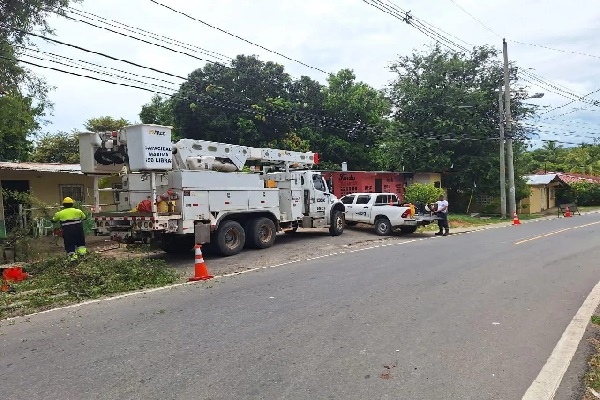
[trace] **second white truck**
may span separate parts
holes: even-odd
[[[351,226],[361,223],[373,225],[375,233],[383,236],[391,234],[394,230],[398,230],[403,233],[414,233],[419,226],[426,226],[437,219],[430,215],[416,215],[414,207],[408,206],[404,206],[400,203],[397,195],[392,193],[352,193],[341,198],[341,202],[345,205],[346,211],[345,217],[347,226]]]

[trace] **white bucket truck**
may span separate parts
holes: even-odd
[[[293,232],[299,228],[328,228],[331,235],[341,235],[344,228],[344,205],[330,192],[321,174],[309,169],[318,162],[318,154],[310,152],[297,152],[265,148],[257,148],[199,140],[184,139],[171,143],[171,127],[152,125],[133,125],[116,132],[94,133],[88,131],[79,135],[82,172],[99,177],[119,173],[122,177],[122,187],[119,191],[119,201],[115,212],[97,212],[93,214],[98,233],[110,235],[113,240],[125,242],[153,242],[166,252],[180,252],[189,250],[196,244],[210,243],[221,254],[227,256],[239,253],[245,247],[264,248],[271,247],[278,231]],[[100,191],[114,189],[99,189],[95,184],[96,207],[98,211]],[[247,163],[258,164],[251,168]]]

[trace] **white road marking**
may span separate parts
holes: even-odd
[[[522,400],[550,400],[554,398],[555,394],[558,389],[564,375],[567,370],[581,340],[587,327],[591,317],[600,303],[600,282],[598,282],[592,290],[568,326],[542,369],[523,397]]]

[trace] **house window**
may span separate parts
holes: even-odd
[[[84,199],[84,185],[59,185],[60,195],[60,201],[66,197],[71,197],[74,201],[83,203]]]
[[[123,189],[123,185],[120,183],[115,183],[112,185],[113,193],[113,199],[115,204],[119,203],[120,197],[120,192],[117,190],[121,190]]]

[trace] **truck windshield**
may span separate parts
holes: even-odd
[[[319,175],[313,175],[313,182],[315,189],[316,190],[324,192],[328,190],[327,189],[323,180],[321,176]]]

